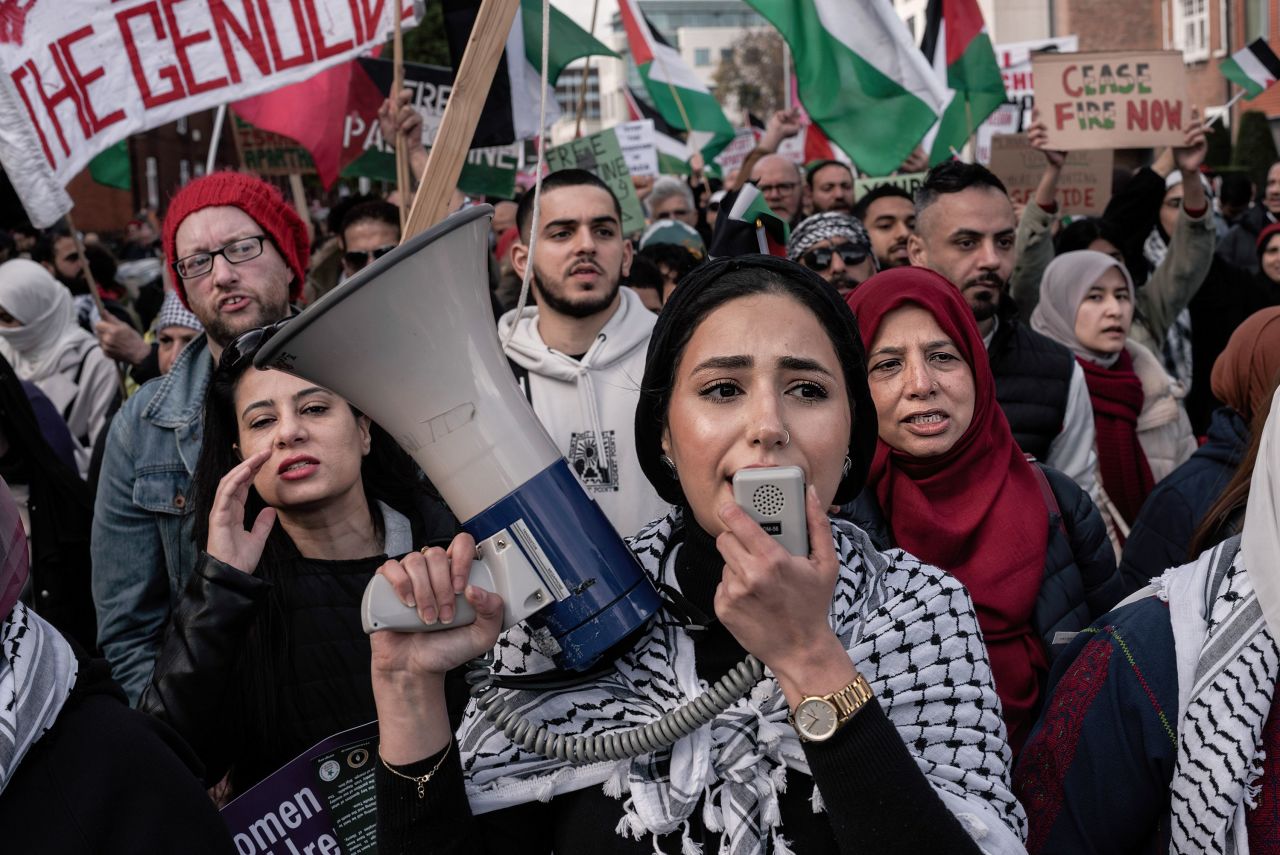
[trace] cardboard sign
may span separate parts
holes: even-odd
[[[747,156],[755,147],[759,135],[753,128],[738,128],[735,137],[714,159],[715,163],[719,164],[723,175],[741,167]]]
[[[1182,144],[1191,113],[1185,64],[1179,51],[1125,51],[1072,54],[1040,53],[1032,56],[1036,103],[1049,132],[1049,148],[1069,151],[1085,149],[1153,147]]]
[[[1073,35],[1036,40],[1002,43],[993,46],[1002,75],[1008,101],[999,107],[978,127],[975,138],[974,154],[978,163],[989,164],[992,135],[1000,133],[1017,133],[1026,131],[1030,125],[1034,99],[1031,57],[1034,52],[1049,51],[1060,53],[1075,53],[1078,49],[1078,37]]]
[[[548,172],[571,168],[580,168],[593,173],[608,185],[617,197],[622,207],[622,232],[628,234],[642,230],[645,225],[644,213],[633,185],[625,156],[619,144],[618,137],[613,127],[547,150],[545,156]]]
[[[1064,213],[1101,215],[1110,199],[1114,153],[1111,149],[1098,150],[1078,150],[1069,152],[1058,182],[1057,202]],[[1025,134],[999,134],[992,138],[990,169],[1005,184],[1014,203],[1023,204],[1032,199],[1045,167],[1045,156],[1029,145]]]
[[[35,226],[50,226],[72,206],[64,186],[97,154],[126,137],[201,111],[301,81],[387,41],[399,0],[358,3],[347,0],[270,0],[198,3],[151,0],[52,0],[17,2],[0,1],[0,72],[8,79],[0,91],[0,165],[12,181]],[[406,28],[417,22],[414,2],[402,8]]]
[[[924,181],[927,172],[917,172],[878,177],[871,177],[856,179],[854,185],[854,195],[855,201],[876,187],[889,184],[897,186],[912,194]]]
[[[659,174],[658,157],[655,141],[655,125],[652,118],[623,123],[613,127],[626,160],[628,168],[632,175],[641,176],[655,176]]]

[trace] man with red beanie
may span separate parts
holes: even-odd
[[[191,477],[201,448],[203,400],[212,371],[224,347],[245,331],[286,318],[290,302],[300,296],[310,253],[306,224],[271,184],[235,172],[219,172],[188,183],[171,200],[163,225],[163,246],[178,295],[203,324],[206,333],[186,347],[167,375],[150,381],[126,402],[113,421],[107,439],[98,487],[92,536],[93,590],[98,618],[98,640],[116,678],[134,704],[148,681],[170,611],[198,557],[185,516]]]

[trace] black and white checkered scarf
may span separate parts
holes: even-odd
[[[0,622],[0,775],[1,795],[29,749],[53,724],[77,678],[77,662],[70,644],[50,625],[19,601],[8,616]]]
[[[829,621],[935,791],[987,854],[1022,852],[1027,820],[1009,785],[1010,754],[985,650],[970,597],[956,579],[897,550],[879,554],[861,530],[840,521],[831,527],[841,565]],[[696,851],[689,837],[689,817],[701,803],[703,825],[721,834],[721,854],[789,853],[777,802],[790,770],[810,774],[803,749],[787,718],[788,707],[777,682],[767,675],[747,697],[670,749],[630,760],[576,767],[519,750],[471,705],[458,734],[468,795],[478,814],[600,784],[609,796],[624,800],[624,815],[616,833],[638,839],[681,831],[686,851]],[[647,723],[701,694],[692,641],[676,626],[656,621],[645,638],[617,663],[616,671],[592,684],[562,691],[512,693],[521,714],[564,734],[599,735]],[[674,558],[678,550],[680,512],[676,511],[635,536],[630,546],[648,573],[661,582],[678,588]],[[536,649],[521,625],[500,636],[494,669],[503,674],[537,673],[553,667]],[[815,788],[814,812],[823,809]]]

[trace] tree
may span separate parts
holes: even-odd
[[[783,40],[778,32],[770,27],[751,31],[734,46],[731,53],[724,56],[713,76],[713,84],[716,97],[726,106],[735,106],[744,113],[748,112],[764,117],[781,108],[785,103],[783,63],[784,59]]]
[[[402,37],[405,61],[447,67],[453,67],[443,21],[442,4],[438,2],[426,3],[426,11],[421,22],[415,27],[404,32]],[[393,56],[393,42],[389,40],[382,51],[382,58],[390,60]]]
[[[1265,185],[1267,169],[1278,159],[1276,145],[1266,116],[1262,112],[1250,110],[1241,115],[1237,139],[1233,157],[1232,165],[1246,170],[1259,188]]]

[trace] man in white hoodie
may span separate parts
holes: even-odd
[[[631,266],[632,247],[622,234],[620,204],[610,189],[592,173],[577,169],[555,172],[543,179],[538,232],[533,260],[532,290],[538,306],[526,308],[520,317],[509,311],[498,322],[502,339],[516,326],[507,354],[536,413],[584,485],[622,535],[634,534],[646,523],[666,513],[668,506],[656,493],[642,471],[635,451],[633,422],[648,345],[655,317],[631,290],[618,287]],[[532,191],[521,200],[516,216],[520,237],[510,251],[515,273],[522,277],[530,261],[529,246],[533,214]]]

